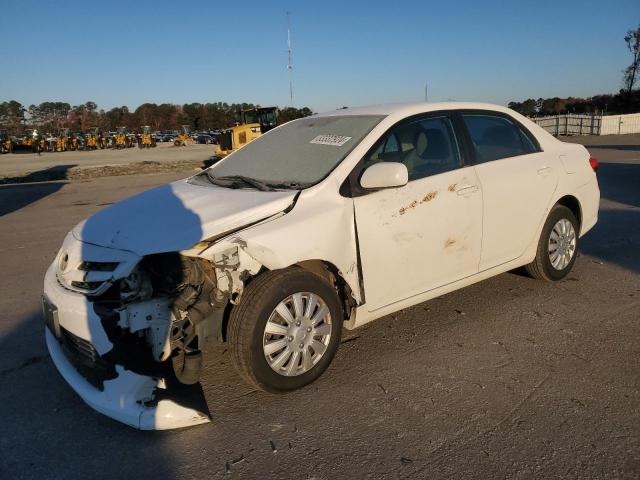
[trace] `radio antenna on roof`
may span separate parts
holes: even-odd
[[[291,33],[290,12],[286,11],[287,23],[287,34],[288,56],[288,61],[287,68],[289,72],[289,84],[290,102],[292,108],[293,106],[293,96],[292,73],[293,66],[292,63],[292,54],[293,54],[291,38]]]

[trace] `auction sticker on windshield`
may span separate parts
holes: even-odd
[[[308,143],[316,144],[338,146],[342,146],[353,137],[342,136],[340,135],[325,134],[323,135],[318,135]]]

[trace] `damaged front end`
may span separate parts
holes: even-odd
[[[44,310],[48,328],[46,333],[49,350],[58,370],[87,403],[109,416],[140,429],[176,428],[209,421],[209,414],[198,382],[203,361],[202,348],[207,337],[222,338],[223,325],[229,305],[238,301],[244,281],[261,268],[254,260],[241,268],[239,249],[231,247],[205,258],[197,256],[197,251],[211,244],[202,244],[186,252],[162,253],[139,257],[131,253],[83,243],[69,235],[56,259],[48,270],[45,280]]]
[[[225,297],[217,288],[215,270],[208,260],[172,253],[146,256],[132,273],[120,282],[120,305],[109,312],[113,317],[113,334],[138,335],[150,350],[150,357],[156,362],[171,361],[173,373],[180,383],[190,385],[198,382],[202,363],[201,343],[211,334],[214,324],[214,307],[220,315],[226,306]]]

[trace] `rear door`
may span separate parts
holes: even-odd
[[[461,124],[466,127],[467,138],[473,152],[475,167],[482,188],[483,204],[483,223],[482,250],[479,270],[482,271],[518,258],[532,241],[537,241],[536,234],[541,223],[545,220],[550,201],[558,183],[558,172],[556,159],[542,151],[535,137],[518,122],[506,114],[488,111],[460,112]]]

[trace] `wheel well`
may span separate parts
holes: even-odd
[[[352,290],[341,275],[339,270],[336,266],[329,262],[321,260],[307,260],[295,264],[295,265],[321,277],[334,286],[338,294],[343,310],[344,318],[347,319],[351,316],[351,310],[357,303],[353,296]]]
[[[340,274],[339,269],[331,263],[321,260],[306,260],[293,265],[290,267],[298,267],[323,278],[336,289],[343,310],[344,318],[347,319],[350,317],[352,308],[356,306],[357,303],[349,286]],[[223,342],[227,342],[227,334],[228,324],[232,309],[236,307],[228,302],[219,320],[220,322],[216,329],[218,338]],[[264,272],[269,270],[263,268],[257,275],[252,278],[245,281],[245,287],[252,280]]]
[[[562,205],[570,209],[575,216],[578,222],[578,226],[580,230],[582,222],[582,215],[580,203],[576,197],[568,195],[559,199],[556,204]]]

